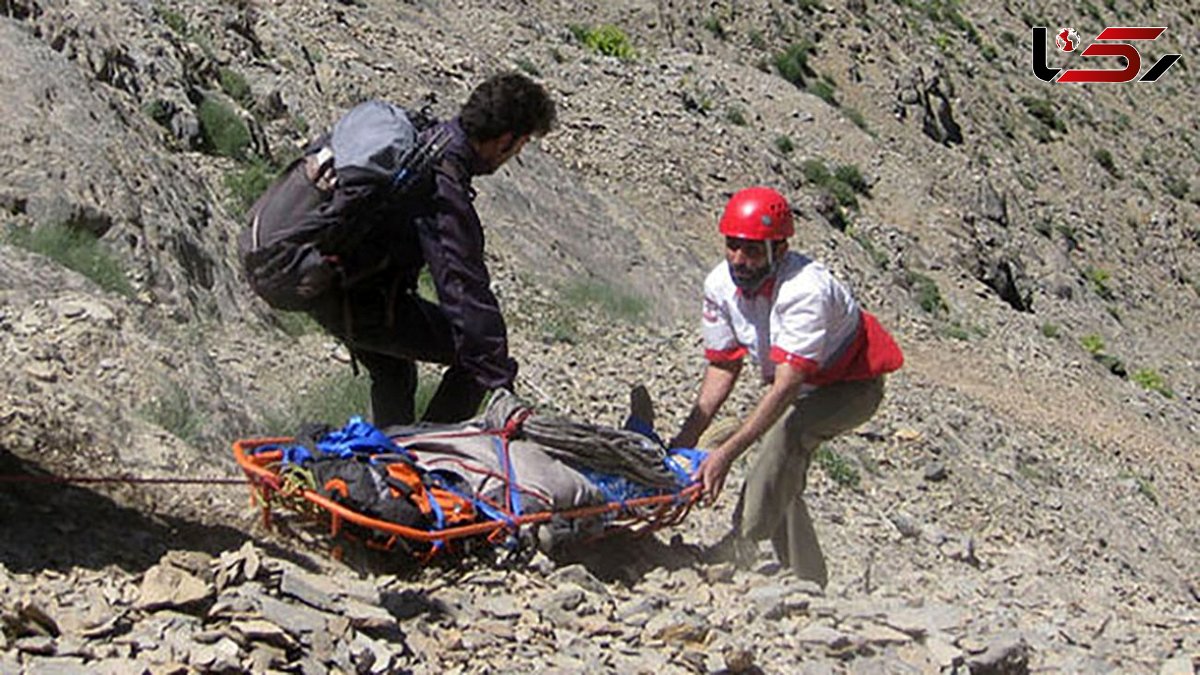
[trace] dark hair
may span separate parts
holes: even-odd
[[[542,85],[519,73],[512,72],[495,75],[486,80],[474,90],[460,112],[461,123],[469,138],[474,141],[488,141],[509,132],[518,137],[526,135],[543,136],[554,127],[556,115],[555,105]]]

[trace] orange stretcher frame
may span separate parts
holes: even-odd
[[[288,492],[273,465],[278,465],[282,457],[282,450],[253,451],[264,446],[292,444],[295,439],[288,437],[237,440],[232,445],[235,458],[249,480],[252,493],[262,504],[264,526],[271,527],[271,504],[279,497],[297,497],[329,513],[331,536],[337,537],[347,522],[387,535],[387,540],[382,544],[375,543],[372,547],[390,550],[400,538],[430,544],[472,537],[485,537],[494,542],[522,526],[548,522],[557,518],[570,520],[597,517],[612,514],[615,518],[605,526],[605,534],[613,534],[619,531],[631,531],[642,534],[680,523],[699,499],[701,486],[695,483],[676,493],[645,497],[560,511],[541,512],[511,517],[505,520],[491,520],[435,530],[418,529],[364,515],[308,489]]]

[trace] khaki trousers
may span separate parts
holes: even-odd
[[[843,382],[821,387],[800,397],[763,437],[756,458],[744,485],[734,516],[734,526],[742,538],[752,540],[770,538],[781,563],[790,567],[797,576],[825,586],[827,582],[826,565],[802,494],[806,486],[806,475],[814,453],[821,443],[862,424],[873,416],[883,398],[885,379],[881,376],[871,380]]]

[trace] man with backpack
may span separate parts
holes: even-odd
[[[710,451],[696,474],[709,501],[719,496],[733,461],[761,438],[759,453],[746,479],[734,515],[734,529],[718,548],[738,555],[746,542],[770,538],[781,563],[800,577],[825,586],[827,578],[826,566],[802,495],[811,458],[820,444],[869,420],[883,399],[884,374],[900,368],[903,358],[898,346],[872,315],[860,308],[851,295],[822,264],[788,248],[788,239],[794,232],[793,216],[787,200],[772,188],[752,187],[732,195],[718,226],[725,239],[725,261],[714,268],[705,280],[702,329],[707,365],[696,403],[670,446],[694,448],[735,385],[747,355],[760,364],[763,381],[770,385],[750,414],[731,435]]]
[[[446,364],[446,369],[422,419],[433,422],[456,422],[473,416],[488,390],[512,385],[518,366],[508,353],[507,332],[484,259],[484,234],[473,202],[473,177],[491,174],[518,154],[531,137],[547,134],[555,124],[555,105],[544,88],[520,73],[495,75],[476,87],[455,118],[422,128],[421,116],[379,100],[354,107],[265,193],[251,210],[252,225],[239,241],[243,264],[252,287],[275,308],[305,311],[347,346],[353,359],[370,371],[372,420],[377,427],[413,423],[418,361]],[[417,296],[418,276],[427,264],[440,302],[434,304]]]

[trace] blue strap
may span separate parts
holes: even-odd
[[[515,473],[507,449],[507,445],[504,439],[498,436],[492,436],[493,443],[496,449],[501,466],[504,470],[507,484],[507,490],[508,506],[511,513],[518,517],[522,515],[519,496],[517,492]]]
[[[510,515],[492,506],[485,501],[472,495],[464,493],[453,486],[440,474],[432,470],[429,474],[431,480],[436,486],[470,502],[482,513],[491,520],[503,521],[514,526],[515,522]]]

